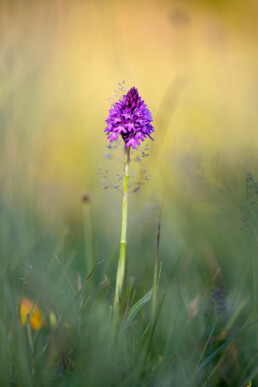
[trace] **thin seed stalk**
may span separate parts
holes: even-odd
[[[27,333],[28,341],[30,348],[32,353],[34,353],[34,348],[33,344],[32,333],[30,317],[30,313],[27,313],[26,318]]]
[[[94,267],[94,261],[92,243],[92,237],[91,218],[90,203],[87,202],[83,204],[83,213],[84,233],[85,252],[86,262],[86,266],[87,274],[88,276],[93,269]],[[92,279],[89,284],[89,287],[92,288]]]
[[[154,270],[153,285],[152,303],[151,310],[151,321],[153,325],[154,323],[154,322],[156,307],[157,290],[158,284],[158,276],[159,256],[159,249],[160,237],[161,217],[163,207],[164,199],[163,197],[163,200],[160,211],[159,220],[158,219],[157,239],[156,251],[155,260]]]
[[[151,317],[152,325],[154,322],[156,307],[157,288],[157,286],[158,271],[158,267],[159,259],[158,252],[156,252],[155,261],[154,271],[153,284],[153,289],[152,302],[151,313]]]
[[[158,276],[159,256],[160,234],[161,224],[161,218],[165,200],[168,188],[168,186],[165,191],[161,205],[159,217],[158,221],[157,234],[156,252],[155,259],[154,271],[153,284],[152,307],[151,305],[151,317],[152,325],[154,322],[156,307],[156,302],[158,286]]]
[[[127,228],[128,206],[128,184],[129,176],[130,154],[130,147],[128,148],[125,147],[124,168],[124,176],[123,191],[122,214],[121,236],[120,247],[120,252],[117,272],[116,283],[115,295],[114,304],[114,310],[117,314],[119,307],[119,303],[122,291],[125,274],[126,266],[126,256],[127,234]]]

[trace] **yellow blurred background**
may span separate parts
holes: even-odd
[[[210,180],[216,185],[223,183],[216,172],[223,173],[225,164],[237,165],[244,156],[248,167],[255,166],[258,141],[257,131],[258,63],[257,45],[258,41],[257,0],[171,1],[160,0],[128,1],[39,0],[35,1],[18,0],[14,1],[2,0],[0,5],[1,45],[0,55],[1,163],[1,180],[5,196],[13,203],[19,203],[19,198],[30,200],[46,219],[58,216],[68,209],[76,213],[81,192],[86,191],[93,197],[96,207],[105,208],[105,201],[112,203],[111,194],[102,191],[97,171],[99,165],[105,168],[108,161],[103,158],[103,153],[108,142],[104,133],[105,123],[110,105],[108,98],[120,81],[125,80],[126,87],[136,86],[153,115],[155,131],[150,157],[147,164],[152,173],[152,181],[147,183],[149,191],[161,196],[164,192],[156,184],[161,175],[165,185],[173,182],[176,175],[188,169],[196,155],[200,155],[204,164],[214,157],[220,159]],[[120,202],[120,196],[115,196],[114,205]]]

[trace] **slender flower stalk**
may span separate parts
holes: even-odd
[[[164,204],[168,188],[169,187],[167,187],[162,201],[158,220],[157,235],[156,249],[155,262],[154,268],[153,285],[152,303],[151,312],[151,319],[153,325],[154,323],[155,316],[156,310],[156,302],[158,287],[158,277],[159,257],[159,252],[160,238],[161,220]]]
[[[89,275],[93,269],[95,265],[93,253],[92,242],[92,238],[91,217],[90,204],[91,200],[88,194],[84,193],[81,197],[81,201],[83,205],[83,215],[84,237],[85,251],[86,265],[86,269],[87,275]],[[91,289],[94,282],[90,281],[89,285]]]
[[[123,198],[122,207],[122,222],[121,233],[120,248],[120,252],[117,273],[116,282],[116,286],[114,304],[114,310],[117,311],[119,306],[119,302],[122,291],[125,274],[126,268],[126,258],[127,236],[127,228],[128,206],[128,184],[129,176],[130,154],[130,148],[125,147],[124,170]]]
[[[151,134],[154,130],[152,123],[152,116],[145,103],[139,95],[138,91],[134,86],[123,96],[124,97],[113,105],[109,112],[109,116],[106,121],[107,125],[105,131],[110,142],[117,141],[119,136],[123,139],[125,147],[124,172],[123,200],[122,207],[122,222],[121,233],[120,252],[117,272],[114,305],[115,320],[117,318],[118,314],[120,300],[122,292],[126,268],[127,223],[128,209],[128,187],[130,156],[130,149],[135,148],[140,145],[140,141],[144,141],[148,137],[152,139]]]
[[[29,345],[32,353],[34,353],[34,348],[32,336],[32,330],[31,326],[30,313],[27,313],[26,317],[27,327],[27,333]]]

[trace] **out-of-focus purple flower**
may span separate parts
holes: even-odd
[[[134,87],[129,90],[127,94],[123,96],[123,99],[115,103],[109,112],[109,116],[106,122],[108,125],[105,130],[111,143],[112,142],[117,140],[119,135],[121,135],[128,149],[129,145],[136,149],[136,145],[141,145],[139,140],[143,141],[148,136],[153,140],[150,133],[155,131],[151,123],[153,120],[151,114],[146,105],[139,95],[137,89]]]

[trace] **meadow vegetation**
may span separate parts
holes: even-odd
[[[1,48],[0,56],[0,386],[247,386],[250,380],[254,387],[257,383],[258,332],[257,293],[258,213],[257,58],[257,5],[255,1],[147,1],[48,1],[2,0],[0,7]],[[119,308],[119,322],[114,325],[112,310],[119,250],[122,196],[123,150],[121,146],[109,148],[104,131],[110,103],[107,98],[124,78],[127,89],[135,85],[153,114],[154,141],[131,153],[127,265],[125,284]],[[153,281],[155,262],[158,262],[156,306],[153,310]]]

